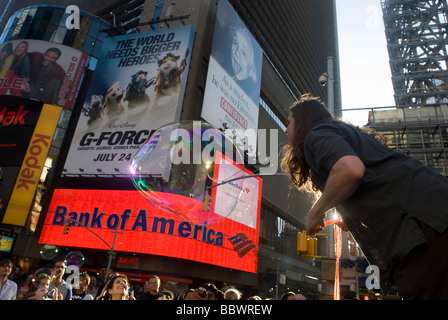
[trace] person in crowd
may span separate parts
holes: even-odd
[[[62,294],[64,300],[71,300],[72,298],[72,288],[71,284],[65,282],[64,278],[63,277],[65,273],[66,265],[64,261],[56,261],[53,265],[52,271],[53,277],[53,279],[50,284],[50,290],[54,289],[52,288],[57,288],[59,293]]]
[[[4,259],[0,259],[0,300],[16,300],[17,296],[17,284],[11,280],[8,279],[12,271],[13,265],[12,261],[9,259],[2,258]]]
[[[172,291],[164,289],[164,291],[163,289],[160,295],[166,298],[166,300],[174,300],[174,293]]]
[[[231,289],[227,289],[224,293],[224,296],[225,300],[241,300],[242,296],[241,291],[240,293],[237,289],[229,288]]]
[[[17,298],[17,300],[22,300],[25,295],[27,294],[30,289],[31,284],[32,285],[31,281],[33,277],[33,274],[28,274],[26,277],[26,278],[19,286]]]
[[[288,291],[281,296],[281,300],[307,300],[305,296],[299,293],[295,293],[291,291]]]
[[[436,169],[427,166],[415,159],[388,148],[379,141],[358,128],[333,118],[329,111],[318,98],[306,94],[291,106],[286,131],[288,144],[283,148],[281,166],[298,189],[311,190],[318,198],[305,217],[305,226],[307,234],[312,236],[323,229],[325,213],[335,207],[344,221],[338,225],[352,234],[371,265],[375,265],[379,270],[379,280],[384,296],[388,293],[394,283],[403,299],[448,299],[448,291],[445,286],[448,281],[448,257],[445,253],[448,242],[448,197],[441,196],[448,194],[448,179],[440,174]]]
[[[87,289],[90,283],[90,276],[86,273],[81,273],[79,276],[79,288],[72,288],[72,300],[92,300],[94,299],[92,295],[87,292]]]
[[[134,296],[129,293],[130,285],[127,276],[119,273],[115,273],[110,276],[101,294],[96,300],[135,300]]]
[[[139,295],[137,299],[140,300],[158,300],[156,299],[160,297],[160,278],[155,275],[148,279],[147,284],[144,285],[147,286],[147,292],[146,290],[141,294]]]
[[[196,300],[196,294],[195,289],[190,289],[186,291],[183,297],[183,300]]]
[[[196,296],[196,300],[208,300],[208,294],[206,288],[202,286],[199,287],[195,289]]]
[[[87,288],[87,293],[89,293],[95,299],[98,294],[98,286],[97,279],[95,276],[91,276],[90,278],[90,282]]]
[[[33,279],[37,282],[31,285],[29,290],[24,296],[21,300],[63,300],[62,294],[58,293],[58,289],[56,287],[50,290],[51,276],[47,274],[43,273],[37,279]]]
[[[205,288],[207,292],[207,299],[210,300],[218,300],[218,290],[216,286],[212,283],[206,283],[205,286]]]

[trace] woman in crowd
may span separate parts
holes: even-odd
[[[100,300],[135,300],[134,296],[129,294],[130,286],[126,275],[118,273],[115,273],[110,277],[105,286],[101,294],[97,299]]]
[[[49,290],[49,286],[51,281],[51,277],[47,274],[41,274],[38,278],[35,283],[31,287],[27,294],[23,298],[22,300],[63,300],[62,294],[59,294],[57,288],[52,289],[54,290]]]

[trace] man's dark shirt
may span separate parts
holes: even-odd
[[[154,295],[149,292],[143,292],[138,296],[137,300],[157,300],[160,296],[160,294]]]
[[[337,208],[340,215],[361,248],[370,264],[378,266],[381,272],[380,281],[383,291],[387,293],[393,284],[392,279],[395,268],[413,248],[426,242],[424,236],[415,219],[419,220],[441,233],[448,227],[448,180],[433,168],[426,166],[417,160],[388,148],[372,137],[351,125],[332,120],[316,126],[305,138],[304,147],[305,158],[312,171],[312,180],[322,192],[329,174],[333,166],[341,157],[350,155],[359,157],[366,168],[364,177],[355,193]]]

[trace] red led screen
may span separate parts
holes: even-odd
[[[104,242],[86,228],[75,225],[70,226],[68,234],[63,234],[63,221],[69,217],[88,227],[111,245],[113,241],[115,227],[122,233],[117,235],[115,246],[116,251],[130,252],[166,256],[196,261],[248,272],[257,273],[257,257],[259,238],[259,220],[261,193],[261,179],[257,178],[247,179],[257,181],[257,190],[251,190],[250,194],[257,197],[256,220],[255,227],[231,219],[232,215],[217,224],[208,226],[201,226],[192,224],[179,218],[175,215],[158,209],[149,203],[138,191],[116,190],[90,190],[56,189],[53,196],[40,238],[39,243],[84,248],[88,248],[110,250]]]

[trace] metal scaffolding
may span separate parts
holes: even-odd
[[[401,106],[422,106],[437,103],[446,103],[448,99],[448,81],[447,30],[448,24],[447,16],[448,6],[446,0],[428,0],[424,1],[412,0],[382,0],[383,17],[389,54],[396,105]]]
[[[382,0],[383,17],[390,62],[396,107],[373,109],[369,112],[369,125],[384,136],[387,146],[416,158],[424,163],[437,169],[443,176],[448,176],[448,37],[447,33],[448,25],[447,13],[448,9],[447,0]]]
[[[416,158],[427,165],[436,168],[443,176],[448,176],[448,105],[433,105],[435,106],[417,107],[411,108],[407,107],[387,108],[372,108],[369,112],[369,120],[368,125],[382,135],[384,142],[388,147]]]

